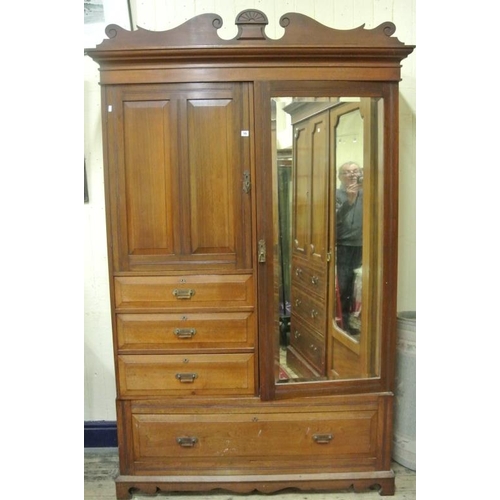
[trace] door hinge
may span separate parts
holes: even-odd
[[[247,169],[243,174],[243,191],[248,194],[250,192],[251,188],[251,182],[250,173]]]
[[[261,263],[265,263],[266,261],[266,245],[265,240],[261,239],[258,243],[258,262]]]
[[[326,258],[327,262],[330,262],[332,257],[332,252],[330,251],[328,251],[326,255]]]

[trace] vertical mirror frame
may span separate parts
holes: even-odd
[[[261,398],[265,400],[280,399],[293,397],[392,391],[391,382],[394,366],[390,353],[395,350],[397,264],[398,160],[398,83],[374,82],[327,81],[295,81],[255,82],[255,107],[261,111],[256,115],[257,129],[261,131],[255,142],[257,172],[256,181],[260,195],[257,201],[257,235],[263,235],[268,249],[273,249],[273,221],[272,178],[271,101],[272,97],[374,97],[383,99],[383,165],[379,165],[381,184],[377,186],[378,195],[374,201],[380,204],[378,212],[383,214],[382,220],[377,221],[378,227],[377,234],[370,236],[380,250],[372,251],[370,257],[370,276],[364,283],[368,283],[370,298],[368,305],[369,327],[374,329],[379,338],[379,348],[380,376],[371,378],[306,381],[298,383],[275,384],[275,353],[279,347],[274,326],[273,287],[273,258],[258,266],[258,287],[260,316],[259,323],[260,339],[259,343],[260,383]]]

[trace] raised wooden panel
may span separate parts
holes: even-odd
[[[310,213],[310,230],[309,253],[312,260],[324,263],[326,259],[328,209],[329,169],[329,126],[328,113],[325,112],[320,115],[312,119],[311,142],[311,156],[310,161],[311,169],[310,178],[311,176],[310,199],[311,206]]]
[[[209,254],[214,253],[235,254],[235,220],[234,185],[237,181],[234,176],[237,172],[234,151],[237,146],[233,144],[236,124],[233,117],[233,99],[189,99],[187,104],[189,155],[191,230],[191,252],[195,254]]]
[[[124,137],[124,156],[126,203],[128,252],[132,254],[157,254],[168,255],[174,253],[173,215],[176,209],[172,195],[172,168],[170,164],[171,137],[170,112],[170,101],[145,101],[127,101],[123,103]]]
[[[335,378],[347,379],[345,378],[356,378],[363,375],[359,353],[359,344],[353,340],[347,339],[343,342],[336,338],[333,338],[332,345],[333,356],[332,369],[332,376]],[[349,343],[358,348],[355,349],[348,347]]]
[[[170,350],[219,349],[229,350],[229,349],[253,347],[255,342],[255,314],[250,312],[212,313],[194,313],[160,314],[117,314],[117,326],[118,348],[121,352],[128,350],[155,350],[166,349]]]
[[[254,303],[253,275],[224,275],[215,275],[158,276],[124,276],[115,278],[115,302],[117,310],[122,310],[138,308],[143,310],[168,308],[172,312],[176,310],[185,311],[203,308],[227,309],[232,308],[248,308],[253,309]]]
[[[133,396],[176,396],[253,394],[255,385],[254,380],[254,367],[255,359],[254,354],[193,354],[171,355],[118,355],[118,375],[120,383],[120,395],[124,397]]]
[[[310,158],[311,154],[310,149],[310,137],[308,130],[305,126],[297,126],[294,132],[295,136],[294,141],[294,150],[293,179],[293,194],[294,198],[293,207],[293,228],[292,232],[293,244],[293,252],[302,255],[306,254],[310,236]]]

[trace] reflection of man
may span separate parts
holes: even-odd
[[[361,267],[362,261],[362,224],[363,220],[362,211],[363,206],[362,171],[355,162],[347,162],[340,167],[338,175],[341,185],[336,191],[336,251],[337,275],[342,315],[342,329],[355,334],[357,329],[350,325],[350,314],[354,307],[355,270]]]

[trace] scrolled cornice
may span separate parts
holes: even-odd
[[[328,27],[301,13],[285,13],[278,22],[284,29],[284,35],[278,39],[269,38],[265,32],[269,20],[264,13],[255,9],[241,11],[237,16],[235,22],[238,32],[235,38],[229,40],[223,39],[217,33],[224,23],[219,15],[211,13],[201,14],[172,29],[164,31],[152,31],[141,28],[133,31],[126,30],[114,24],[108,26],[105,31],[108,37],[94,49],[88,49],[84,52],[97,61],[125,60],[128,56],[135,58],[139,56],[144,60],[195,59],[206,58],[207,59],[235,57],[237,53],[243,57],[256,59],[307,57],[314,59],[332,57],[346,57],[350,54],[371,57],[387,57],[395,60],[402,59],[412,52],[414,47],[400,42],[394,35],[396,28],[392,22],[385,22],[372,29],[366,29],[364,24],[353,29],[342,30]]]

